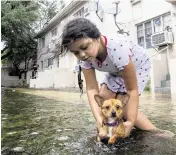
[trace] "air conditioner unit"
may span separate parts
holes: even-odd
[[[173,44],[174,40],[173,36],[173,32],[163,31],[163,32],[155,34],[154,33],[151,37],[151,43],[153,47],[158,46],[166,45],[169,44]]]

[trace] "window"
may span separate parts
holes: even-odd
[[[53,65],[53,58],[49,58],[48,61],[48,67],[52,65]]]
[[[142,18],[143,16],[143,14],[142,7],[143,9],[142,4],[141,2],[138,3],[132,4],[132,17],[134,20],[138,20]]]
[[[42,46],[43,47],[45,47],[45,37],[41,38],[42,42],[41,40]]]
[[[152,26],[151,21],[146,23],[145,24],[145,35],[151,35],[152,33]]]
[[[144,37],[140,37],[142,38],[138,38],[138,44],[143,47],[144,47]]]
[[[74,14],[73,16],[78,17],[84,17],[84,7],[82,8],[75,13]]]
[[[137,26],[137,36],[138,44],[143,47],[146,48],[150,48],[152,47],[151,44],[152,26],[152,25],[151,21],[146,22],[148,23],[144,23]]]
[[[143,28],[143,24],[142,24],[138,26],[137,27],[137,32],[138,44],[143,47],[144,47],[144,35]]]
[[[52,31],[52,37],[55,36],[57,36],[57,28],[54,28]]]
[[[143,47],[147,49],[152,47],[151,42],[151,35],[154,34],[159,33],[164,31],[167,26],[170,26],[171,28],[171,17],[169,13],[167,13],[167,14],[160,16],[150,20],[150,21],[145,22],[140,24],[141,25],[137,25],[137,36],[138,44]]]
[[[152,29],[152,25],[151,22],[151,21],[144,24],[145,26],[145,37],[146,47],[147,49],[152,47],[151,42]]]

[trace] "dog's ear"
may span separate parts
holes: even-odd
[[[129,94],[125,94],[125,96],[124,94],[122,98],[123,106],[125,106],[127,104],[130,98],[130,95]]]
[[[99,106],[100,108],[103,104],[104,100],[101,96],[96,94],[95,96],[94,94],[94,98],[97,103]]]
[[[117,96],[117,100],[118,98],[122,103],[123,107],[124,106],[128,103],[130,96],[129,94],[125,94],[125,95],[118,94]]]

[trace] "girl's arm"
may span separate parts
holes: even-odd
[[[124,80],[127,92],[130,96],[130,98],[127,105],[126,104],[127,108],[126,115],[128,123],[130,123],[132,127],[131,126],[131,130],[133,126],[136,121],[138,111],[139,97],[138,89],[137,80],[136,74],[133,62],[132,62],[130,58],[130,61],[128,65],[124,67],[124,68],[121,72],[122,77]]]
[[[90,106],[93,114],[95,118],[97,123],[101,124],[102,122],[101,111],[99,107],[94,98],[94,95],[99,93],[99,90],[97,81],[95,71],[94,69],[84,69],[82,68],[83,73],[85,78],[86,86],[87,94]]]

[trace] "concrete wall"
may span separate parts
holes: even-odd
[[[54,88],[67,87],[76,87],[75,79],[76,77],[76,72],[75,74],[72,70],[68,69],[60,69],[56,71],[55,70],[54,81]]]
[[[152,82],[152,86],[155,88],[156,87],[161,87],[161,82],[162,80],[166,80],[166,73],[167,75],[169,71],[168,70],[167,61],[167,57],[166,53],[167,54],[165,50],[164,53],[163,51],[161,55],[160,53],[157,57],[159,58],[157,59],[153,59],[152,62],[152,73],[153,73],[151,77]]]
[[[8,69],[5,69],[1,68],[1,85],[7,87],[15,86],[13,87],[17,86],[22,85],[22,80],[20,80],[18,76],[9,76],[9,74]]]
[[[72,87],[76,87],[75,81],[76,73],[69,69],[61,69],[57,68],[59,69],[46,70],[38,72],[38,78],[36,79],[31,79],[30,82],[30,88],[55,88]]]
[[[170,80],[171,84],[171,94],[176,94],[176,79],[175,81],[176,77],[175,67],[176,65],[176,4],[174,5],[172,5],[172,11],[171,9],[172,19],[172,26],[174,34],[175,41],[174,39],[174,44],[171,49],[170,52],[171,52],[169,64],[170,64],[170,68],[171,82]]]
[[[170,69],[171,81],[170,79],[171,85],[171,94],[176,94],[176,68],[175,70],[176,63],[176,59],[170,59]]]
[[[9,72],[8,69],[1,68],[1,85],[4,86],[8,87],[13,86],[20,86],[20,85],[22,86],[24,79],[24,72],[21,76],[21,78],[20,80],[18,76],[9,76]],[[30,82],[30,80],[32,76],[32,70],[31,70],[27,72],[26,83],[29,84]]]
[[[176,64],[176,4],[172,5],[171,5],[172,25],[172,29],[174,36],[174,45],[172,45],[172,46],[169,50],[169,64],[170,76],[171,80],[170,78],[171,86],[171,94],[176,94],[176,74],[175,70],[176,70],[175,68]]]

